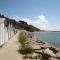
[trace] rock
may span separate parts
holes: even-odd
[[[51,57],[47,54],[42,54],[42,59],[44,60],[48,60],[49,57]]]
[[[40,44],[41,48],[44,49],[49,48],[51,46],[47,44],[49,43],[45,42],[45,44]]]
[[[36,53],[42,54],[44,52],[41,50],[35,50],[35,54]]]
[[[34,49],[41,49],[40,45],[38,45],[33,41],[34,42],[30,43],[31,47]]]
[[[47,60],[60,60],[58,59],[51,57]]]
[[[22,59],[25,60],[33,60],[31,59],[27,58],[29,59]],[[37,59],[32,59],[35,60]]]
[[[25,56],[22,57],[26,59],[29,57],[25,55]]]
[[[57,48],[53,47],[49,47],[49,49],[53,51],[55,53],[57,53],[59,50]]]
[[[24,56],[27,58],[28,58],[32,59],[37,56],[39,55],[36,53],[31,53],[33,54],[28,54]]]
[[[40,54],[39,53],[38,58],[42,60],[42,55]]]
[[[28,54],[24,56],[24,59],[28,60],[26,59],[31,60],[29,59],[37,60],[35,59],[40,60],[42,57],[42,55],[35,53],[31,53],[33,54]]]
[[[42,44],[47,44],[45,42],[40,40],[36,40],[36,42]]]
[[[41,49],[45,49],[49,47],[50,46],[43,44],[45,45],[40,45],[41,47]]]
[[[42,55],[37,55],[37,56],[32,59],[34,59],[38,60],[42,59]]]
[[[33,53],[32,56],[32,57],[36,57],[38,54],[37,53]]]
[[[57,58],[59,58],[60,60],[60,52],[56,53]]]
[[[43,50],[43,54],[46,54],[52,57],[56,57],[56,56],[51,49],[50,51],[48,47],[47,49],[45,49]]]

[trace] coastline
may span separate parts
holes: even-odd
[[[47,42],[35,39],[33,39],[31,34],[29,34],[30,32],[23,31],[21,32],[25,32],[28,39],[29,43],[33,49],[36,56],[40,56],[40,58],[38,59],[44,60],[42,59],[47,60],[60,60],[60,49],[55,47],[56,46],[52,46],[48,43]],[[30,59],[33,59],[35,57],[32,57],[33,53],[32,55],[28,55],[24,57],[28,57],[24,59],[29,60],[29,58],[30,56],[31,58]]]
[[[58,48],[60,48],[60,32],[33,32],[32,34],[34,39],[35,37],[36,39],[48,42],[51,46]]]

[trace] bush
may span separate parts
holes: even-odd
[[[33,52],[33,50],[29,44],[29,42],[27,40],[26,33],[25,32],[21,32],[19,35],[18,39],[20,44],[21,44],[21,48],[19,50],[20,53],[23,54],[29,54]]]
[[[18,51],[22,54],[29,54],[33,52],[33,49],[30,47],[24,47],[26,48],[22,48]]]
[[[26,36],[23,35],[23,33],[22,31],[19,35],[18,39],[20,44],[21,44],[22,47],[25,47],[27,41]]]

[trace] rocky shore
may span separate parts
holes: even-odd
[[[60,49],[58,49],[54,47],[52,47],[49,43],[39,40],[32,39],[32,37],[28,32],[24,32],[25,36],[27,36],[27,39],[29,43],[34,51],[32,54],[23,55],[24,60],[60,60]]]

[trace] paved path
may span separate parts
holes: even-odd
[[[0,47],[0,60],[23,60],[22,57],[22,55],[18,53],[19,42],[18,44],[17,39],[18,33],[13,37],[6,43],[4,45],[1,49]]]

